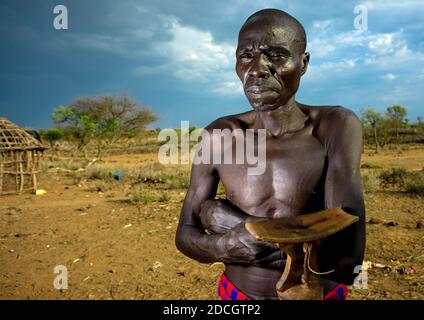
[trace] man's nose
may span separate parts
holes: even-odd
[[[252,78],[261,78],[268,79],[270,75],[269,63],[266,59],[266,57],[262,54],[261,54],[256,57],[255,57],[253,61],[248,75]]]

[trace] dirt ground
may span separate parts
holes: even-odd
[[[182,202],[185,193],[184,189],[161,190],[168,195],[166,202],[151,202],[138,209],[126,200],[129,186],[125,180],[117,182],[114,188],[105,192],[92,191],[96,182],[90,180],[76,183],[74,178],[63,172],[50,168],[40,179],[40,188],[48,192],[40,197],[32,194],[0,196],[0,299],[216,299],[216,281],[223,269],[222,264],[201,264],[182,255],[175,247],[174,238]],[[368,272],[368,288],[359,289],[351,288],[350,299],[424,299],[424,229],[417,228],[417,223],[424,220],[424,198],[395,191],[380,191],[366,196],[367,219],[376,218],[398,222],[393,225],[367,223],[367,244],[365,260],[373,262]],[[363,157],[363,163],[372,163],[384,168],[395,167],[404,167],[409,170],[420,170],[424,162],[424,146],[401,151],[387,151],[374,155],[367,151]],[[155,161],[155,155],[132,154],[108,157],[106,163],[131,167]],[[65,265],[68,271],[68,290],[56,290],[53,284],[56,275],[53,268],[58,265]]]

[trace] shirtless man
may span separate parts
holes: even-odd
[[[337,106],[310,106],[299,103],[295,99],[302,75],[306,72],[310,56],[306,51],[306,36],[302,25],[294,18],[281,10],[268,9],[252,14],[241,28],[238,39],[236,71],[243,85],[244,91],[253,111],[221,118],[211,123],[206,130],[212,134],[212,129],[266,129],[266,171],[261,175],[248,175],[246,165],[232,164],[193,164],[190,185],[183,205],[176,237],[177,248],[187,256],[202,263],[223,262],[225,266],[225,277],[241,292],[251,299],[277,299],[276,284],[281,276],[286,257],[275,245],[258,241],[244,228],[247,219],[268,219],[310,213],[328,208],[341,207],[347,212],[359,217],[359,222],[332,236],[328,237],[318,249],[318,265],[320,271],[335,270],[331,273],[321,277],[325,295],[339,283],[351,285],[355,277],[354,267],[362,264],[365,245],[365,211],[359,170],[362,145],[362,129],[358,119],[350,110]],[[215,200],[219,179],[226,190],[226,200]]]

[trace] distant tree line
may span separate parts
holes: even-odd
[[[364,140],[366,144],[373,144],[376,152],[378,152],[380,148],[387,144],[393,143],[398,147],[400,143],[405,142],[405,139],[401,139],[401,135],[416,136],[415,142],[424,143],[424,123],[422,118],[418,117],[415,123],[410,123],[407,118],[407,110],[405,107],[398,105],[387,107],[387,108],[384,114],[377,111],[373,107],[368,107],[362,110],[361,115],[361,119],[364,130]]]
[[[94,97],[76,97],[69,105],[56,107],[51,115],[56,127],[45,130],[40,130],[40,134],[44,141],[49,144],[54,156],[56,152],[57,141],[66,140],[72,142],[75,147],[72,153],[71,159],[81,152],[88,160],[87,149],[88,144],[94,145],[96,150],[96,158],[100,158],[109,147],[124,138],[131,138],[146,130],[149,124],[159,119],[150,108],[141,105],[125,94],[115,96],[111,95],[105,95]],[[418,117],[415,123],[409,123],[407,116],[407,109],[399,105],[387,107],[385,112],[381,113],[369,106],[361,111],[361,120],[364,130],[364,143],[374,146],[376,152],[385,145],[394,143],[397,147],[406,140],[402,136],[414,137],[415,142],[424,143],[424,123],[422,118]]]

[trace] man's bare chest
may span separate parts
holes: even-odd
[[[325,160],[324,146],[312,135],[305,134],[283,139],[267,139],[265,168],[262,174],[252,175],[248,173],[249,164],[241,164],[221,165],[218,170],[222,182],[226,191],[227,198],[240,208],[249,213],[256,215],[285,215],[289,212],[297,212],[304,207],[323,173]]]

